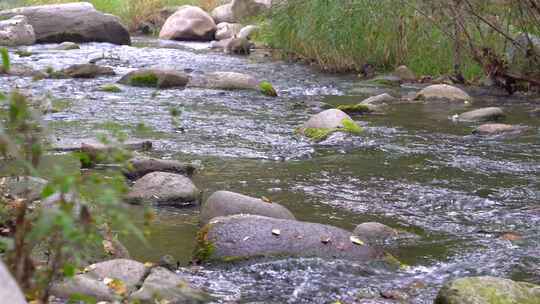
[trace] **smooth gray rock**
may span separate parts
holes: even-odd
[[[216,24],[223,23],[221,22],[235,23],[235,21],[232,14],[232,5],[230,2],[229,4],[225,4],[217,7],[211,12],[211,15],[214,20]]]
[[[216,25],[213,18],[210,15],[200,8],[194,6],[186,5],[181,7],[172,15],[167,19],[160,32],[159,36],[161,39],[178,40],[185,40],[208,41],[213,40],[216,29]]]
[[[488,108],[483,108],[463,113],[457,116],[457,121],[471,122],[488,121],[493,120],[497,120],[504,117],[504,113],[502,109],[498,107],[486,107]]]
[[[68,298],[74,294],[80,294],[93,297],[99,301],[113,301],[121,299],[121,295],[116,294],[114,290],[107,285],[107,280],[115,279],[121,281],[126,288],[128,293],[134,291],[143,280],[149,270],[141,263],[136,261],[125,259],[117,259],[98,263],[88,266],[85,273],[78,274],[71,278],[67,278],[52,285],[51,293],[55,296],[64,299]]]
[[[490,124],[485,124],[481,125],[474,130],[473,129],[473,134],[482,135],[495,135],[505,133],[520,133],[526,130],[527,128],[523,126],[519,126],[506,124],[494,123],[488,123]]]
[[[67,77],[76,78],[88,78],[86,79],[95,78],[101,76],[113,76],[116,74],[112,68],[108,67],[100,66],[93,64],[75,64],[64,69],[60,72]]]
[[[458,102],[471,101],[472,99],[466,92],[459,88],[445,84],[435,84],[427,87],[423,89],[416,95],[415,100],[423,100],[427,101],[432,100],[443,100],[447,101]]]
[[[28,22],[27,18],[21,15],[17,15],[7,20],[0,20],[0,46],[10,46],[31,45],[35,43],[36,39],[35,33],[33,27]]]
[[[266,202],[261,199],[255,198],[232,192],[226,191],[217,191],[211,195],[203,205],[201,212],[201,224],[207,224],[212,219],[216,217],[240,214],[247,214],[258,215],[275,218],[284,219],[295,220],[294,215],[287,209],[278,203],[272,202]]]
[[[354,236],[349,232],[339,228],[321,224],[303,222],[292,220],[278,219],[255,215],[234,215],[230,216],[214,218],[198,233],[198,246],[194,257],[202,262],[215,260],[220,261],[227,261],[259,257],[281,257],[285,256],[298,257],[302,256],[307,257],[335,258],[365,261],[381,258],[383,253],[368,246],[354,244]]]
[[[28,19],[28,23],[33,27],[36,37],[37,43],[61,43],[65,41],[80,42],[106,42],[123,45],[131,42],[129,33],[117,17],[99,12],[94,8],[92,4],[85,2],[78,2],[76,3],[58,4],[35,6],[24,7],[8,10],[0,11],[0,18],[7,18],[19,15],[23,15]]]
[[[232,18],[233,18],[235,22],[239,22],[246,18],[253,17],[257,16],[268,11],[271,7],[271,0],[233,0],[231,3]]]
[[[378,106],[393,102],[397,100],[398,99],[394,97],[387,93],[382,94],[370,97],[362,101],[360,104],[362,104],[370,106]]]
[[[2,303],[11,304],[25,304],[27,303],[23,294],[20,289],[15,280],[7,268],[3,261],[0,260],[0,298]]]
[[[238,89],[243,89],[258,90],[259,82],[253,76],[245,74],[233,72],[213,72],[197,75],[193,75],[189,82],[188,86],[193,87],[199,87],[213,89],[233,90]]]
[[[361,239],[367,243],[372,244],[379,244],[383,243],[387,240],[397,237],[397,231],[392,228],[380,223],[374,222],[367,222],[358,225],[352,233],[357,236]]]
[[[18,176],[14,177],[6,177],[0,178],[0,188],[3,193],[8,193],[13,196],[25,199],[30,202],[41,199],[41,194],[43,190],[48,183],[48,181],[41,178],[29,176]]]
[[[193,288],[189,286],[188,282],[184,281],[180,276],[162,267],[157,267],[152,269],[150,274],[144,281],[141,288],[129,296],[129,301],[140,301],[141,304],[154,304],[156,299],[167,303],[184,304],[207,303],[210,299],[209,295],[199,290]]]
[[[54,50],[73,50],[80,49],[80,47],[77,43],[71,42],[63,42],[58,45],[59,46],[54,47]]]
[[[190,177],[192,176],[196,169],[196,167],[191,164],[184,163],[174,160],[166,160],[151,158],[137,158],[131,159],[128,163],[128,167],[123,173],[130,179],[135,180],[142,177],[146,174],[159,171],[162,172],[166,172],[184,175]]]
[[[527,304],[540,303],[540,285],[523,282],[518,282],[507,279],[487,276],[481,277],[469,277],[452,280],[443,286],[436,298],[434,304],[493,304],[504,303]]]
[[[182,175],[163,172],[152,172],[137,180],[127,195],[125,200],[129,203],[136,204],[150,203],[150,204],[175,206],[179,207],[196,204],[200,201],[201,192],[193,183],[189,178]]]
[[[344,127],[342,122],[344,119],[348,119],[352,120],[351,117],[344,112],[340,110],[336,109],[329,109],[322,112],[312,116],[307,122],[305,122],[302,129],[314,128],[315,129],[327,129],[342,128]]]
[[[238,35],[242,28],[242,25],[238,23],[231,23],[224,22],[217,24],[217,30],[215,36],[216,40],[222,40],[232,38]]]
[[[132,86],[147,87],[152,87],[164,89],[171,88],[184,87],[189,81],[189,77],[185,73],[172,70],[160,69],[140,69],[128,73],[121,78],[118,83]]]

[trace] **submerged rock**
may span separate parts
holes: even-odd
[[[165,172],[179,174],[191,177],[196,169],[193,165],[184,163],[174,160],[166,160],[151,158],[137,158],[131,159],[128,163],[128,167],[123,173],[130,179],[135,180],[149,173],[156,172]]]
[[[457,101],[461,102],[466,101],[470,101],[473,99],[464,91],[456,87],[444,84],[438,84],[429,86],[423,89],[416,95],[415,100],[434,100]]]
[[[386,240],[397,237],[397,231],[394,229],[383,224],[375,222],[367,222],[358,225],[352,233],[357,236],[365,242],[371,244],[375,244],[384,243]]]
[[[212,219],[198,234],[197,247],[195,258],[203,263],[214,260],[221,261],[229,261],[259,257],[281,257],[285,256],[296,257],[310,257],[335,258],[365,261],[377,259],[382,257],[382,253],[357,241],[350,232],[331,226],[320,224],[273,218],[255,215],[234,215]]]
[[[189,81],[187,74],[180,72],[172,70],[152,69],[141,69],[130,72],[122,77],[118,82],[121,84],[133,86],[144,87],[152,87],[165,89],[167,88],[184,87]]]
[[[17,15],[23,15],[28,19],[28,23],[33,26],[36,37],[37,43],[61,43],[65,41],[82,42],[106,42],[123,45],[131,43],[129,33],[117,17],[97,11],[92,4],[85,2],[79,2],[77,3],[58,4],[35,6],[23,7],[10,10],[0,11],[0,19]]]
[[[341,110],[335,109],[329,109],[313,116],[298,130],[300,134],[302,134],[316,141],[325,140],[331,133],[340,131],[355,134],[360,134],[362,130],[351,118],[351,117]]]
[[[172,15],[167,19],[160,32],[159,36],[161,39],[180,40],[186,40],[209,41],[213,40],[217,28],[211,16],[199,7],[186,5],[181,7]]]
[[[486,276],[482,277],[472,277],[456,279],[445,284],[438,294],[434,304],[472,304],[521,303],[526,304],[531,303],[540,303],[540,286],[534,284],[522,282],[518,282],[507,279]]]
[[[362,101],[360,104],[371,106],[379,106],[388,103],[394,102],[398,99],[394,97],[387,93],[382,94],[370,97]]]
[[[17,283],[6,266],[3,261],[0,260],[0,297],[3,303],[16,304],[27,304],[26,300]]]
[[[126,202],[134,204],[142,204],[146,203],[150,204],[176,206],[179,207],[196,204],[200,201],[201,193],[189,178],[182,175],[164,172],[152,172],[137,180],[129,192],[126,197]]]
[[[240,214],[247,214],[258,215],[275,218],[284,219],[295,220],[294,215],[287,209],[280,204],[227,191],[217,191],[211,195],[203,205],[201,211],[201,224],[207,224],[212,219],[220,216],[224,216]]]
[[[71,278],[66,278],[60,282],[54,283],[51,290],[52,295],[64,299],[69,299],[73,294],[78,294],[92,297],[99,301],[117,301],[136,289],[145,277],[148,270],[142,263],[136,261],[125,259],[117,259],[93,264],[88,266],[85,273],[78,274]]]
[[[218,24],[217,25],[217,29],[216,34],[215,36],[216,40],[222,40],[232,38],[238,35],[243,26],[241,24],[237,23],[231,23],[223,22]]]
[[[253,76],[245,74],[233,72],[214,72],[212,73],[207,73],[199,75],[193,75],[190,81],[189,86],[194,87],[199,87],[213,89],[222,89],[227,90],[242,89],[259,90],[259,82]]]
[[[28,22],[27,17],[20,15],[18,15],[6,20],[0,20],[0,46],[10,46],[31,45],[36,42],[36,38],[34,30],[32,26]]]
[[[130,295],[129,300],[132,302],[154,304],[158,298],[160,303],[188,303],[192,304],[199,303],[208,303],[210,299],[209,295],[200,290],[190,287],[189,284],[178,275],[163,267],[154,267],[151,271],[139,290]]]
[[[116,74],[112,68],[108,67],[100,66],[93,64],[76,64],[63,69],[60,73],[67,77],[76,78],[95,78],[101,76],[112,76]]]
[[[498,107],[486,107],[488,108],[483,108],[463,113],[457,116],[457,121],[474,122],[494,120],[497,120],[504,117],[504,113],[502,109]]]
[[[478,127],[474,130],[473,129],[473,134],[482,135],[493,135],[505,133],[515,133],[517,134],[523,132],[527,130],[527,128],[523,126],[519,126],[506,124],[495,123],[492,123],[488,124],[484,124]]]
[[[54,50],[73,50],[80,49],[80,47],[77,43],[71,42],[63,42],[58,45],[59,46],[54,47]]]

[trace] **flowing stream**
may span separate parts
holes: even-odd
[[[261,51],[249,57],[230,56],[207,50],[208,44],[171,42],[136,37],[133,46],[117,46],[100,43],[83,44],[81,50],[53,51],[50,45],[38,45],[27,48],[35,55],[25,58],[13,55],[13,64],[24,63],[41,70],[49,67],[59,69],[105,55],[99,64],[113,67],[119,76],[84,80],[70,79],[33,81],[29,78],[0,77],[0,91],[8,91],[15,87],[35,95],[49,94],[66,102],[65,110],[44,116],[57,139],[65,140],[94,137],[97,131],[113,124],[134,138],[155,140],[152,156],[195,162],[202,166],[193,179],[206,197],[216,190],[229,190],[257,197],[265,196],[288,207],[299,220],[325,223],[352,230],[358,223],[377,221],[417,236],[400,240],[388,249],[408,267],[398,270],[347,261],[333,261],[311,258],[245,262],[224,267],[184,268],[180,271],[193,285],[202,287],[214,295],[218,303],[395,303],[397,298],[405,298],[406,303],[431,303],[442,283],[451,278],[475,275],[493,275],[540,284],[540,123],[538,118],[529,117],[526,112],[538,105],[539,99],[532,97],[498,95],[476,90],[473,106],[402,104],[389,107],[384,115],[369,115],[353,117],[366,128],[364,135],[356,137],[337,133],[318,145],[296,135],[295,130],[313,114],[320,112],[322,103],[351,103],[384,91],[400,97],[419,89],[414,87],[386,88],[363,85],[352,75],[326,75],[305,66],[272,60]],[[98,91],[99,86],[115,82],[128,71],[144,67],[160,67],[192,72],[229,71],[251,74],[262,80],[268,80],[279,90],[279,98],[264,97],[258,92],[197,89],[159,90],[122,86],[121,94]],[[198,226],[198,209],[159,208],[146,247],[133,237],[124,240],[134,259],[155,262],[166,253],[188,266]],[[529,126],[529,131],[520,137],[479,137],[470,135],[474,125],[451,122],[449,115],[488,105],[502,106],[508,116],[504,122]],[[182,131],[171,122],[170,107],[181,109],[180,124]],[[129,206],[136,223],[142,223],[143,207]],[[520,235],[520,239],[512,241],[500,237],[508,232]],[[142,123],[147,127],[144,133],[134,126]]]

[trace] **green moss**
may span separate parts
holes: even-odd
[[[123,91],[117,86],[112,84],[108,84],[101,86],[99,89],[100,91],[114,93],[119,93]]]
[[[55,69],[50,66],[46,68],[45,72],[48,76],[50,78],[58,79],[67,77],[65,76],[64,72],[53,70]]]
[[[130,85],[136,86],[153,87],[157,87],[158,85],[159,79],[158,77],[155,73],[149,72],[145,73],[144,73],[132,76],[129,81]]]
[[[349,114],[353,114],[366,113],[371,112],[370,108],[366,105],[362,104],[355,104],[351,105],[340,105],[336,107],[338,109],[344,112]]]
[[[305,136],[317,142],[320,141],[324,140],[333,133],[337,131],[338,129],[317,128],[305,128],[303,132]]]
[[[341,121],[344,127],[343,130],[346,132],[357,135],[362,133],[363,131],[363,130],[357,123],[350,119],[346,118]]]
[[[207,224],[198,231],[196,238],[196,248],[193,255],[195,261],[201,263],[209,261],[212,257],[215,251],[215,247],[213,243],[208,240],[208,233],[211,228],[211,224]]]
[[[272,85],[272,84],[266,81],[262,81],[259,85],[260,90],[264,95],[272,97],[276,97],[278,96],[276,91]]]
[[[20,57],[29,57],[33,55],[33,53],[28,51],[22,50],[18,50],[14,53],[16,54]]]
[[[391,266],[399,269],[403,269],[409,266],[405,264],[404,264],[391,254],[389,253],[385,253],[383,260],[385,262]]]

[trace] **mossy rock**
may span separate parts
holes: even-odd
[[[120,79],[119,83],[132,86],[141,87],[166,88],[185,87],[189,80],[188,76],[184,73],[171,70],[149,69],[142,69],[134,71],[127,74]]]
[[[276,91],[270,82],[264,81],[259,84],[260,91],[264,94],[264,95],[272,97],[277,97],[278,95]]]
[[[121,88],[113,84],[108,84],[101,86],[99,89],[100,91],[112,93],[118,93],[122,92]]]
[[[348,114],[359,114],[372,112],[369,106],[364,104],[354,104],[350,105],[338,105],[336,108]]]
[[[351,119],[345,118],[340,122],[344,127],[336,128],[309,128],[303,129],[303,134],[307,137],[317,142],[322,141],[329,137],[329,136],[335,132],[344,132],[349,133],[354,135],[358,135],[362,133],[363,129],[355,122]]]

